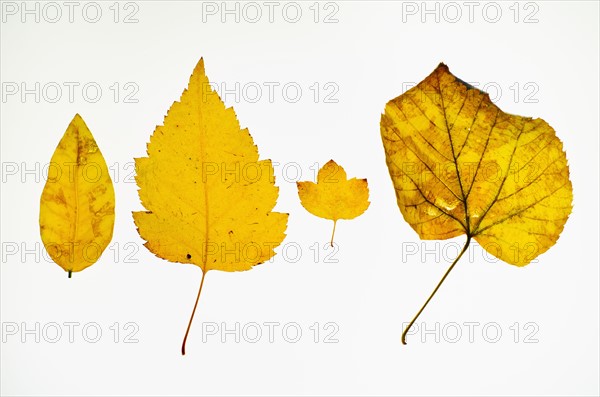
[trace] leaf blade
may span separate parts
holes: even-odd
[[[48,177],[40,199],[40,212],[39,216],[40,234],[45,247],[52,259],[68,273],[78,272],[94,264],[111,241],[113,233],[115,213],[115,198],[113,184],[104,158],[91,132],[80,115],[76,114],[70,123],[51,158]]]
[[[180,101],[174,103],[166,115],[163,126],[157,127],[148,144],[148,157],[136,159],[136,179],[142,204],[148,211],[133,212],[135,222],[147,248],[156,255],[172,262],[197,264],[202,270],[244,271],[274,256],[273,249],[284,240],[288,214],[272,211],[278,196],[278,189],[274,184],[273,169],[270,160],[259,160],[258,150],[247,129],[241,129],[233,108],[227,108],[210,86],[202,58],[192,73],[188,88],[183,92]],[[258,247],[256,256],[243,255],[243,250],[250,246]],[[236,255],[226,255],[227,248],[236,250]]]
[[[566,157],[560,141],[551,127],[542,120],[506,114],[491,102],[487,94],[468,85],[451,74],[446,65],[440,64],[436,70],[415,87],[389,102],[381,119],[381,134],[386,154],[386,161],[396,190],[397,202],[405,219],[422,239],[447,239],[463,234],[473,237],[489,252],[510,264],[524,266],[555,243],[561,233],[572,207],[572,190]],[[551,202],[557,215],[551,216],[543,206],[544,200]],[[531,230],[518,233],[504,229],[520,227]],[[533,221],[526,218],[544,219],[549,221]],[[528,179],[534,179],[536,183],[528,185]],[[530,251],[535,245],[535,255]],[[506,220],[502,218],[512,213]]]

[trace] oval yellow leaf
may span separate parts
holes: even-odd
[[[48,170],[48,177],[41,196],[39,221],[42,241],[51,258],[71,276],[72,272],[78,272],[94,264],[112,239],[114,223],[115,198],[113,186],[106,163],[88,127],[80,116],[76,114],[59,143],[51,159]]]

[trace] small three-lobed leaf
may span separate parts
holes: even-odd
[[[298,192],[302,205],[307,211],[316,216],[334,221],[333,230],[330,243],[333,247],[333,240],[337,221],[341,219],[351,220],[357,217],[364,213],[370,204],[369,200],[369,193],[367,180],[354,178],[348,180],[345,170],[333,160],[329,160],[319,171],[317,175],[317,183],[306,181],[297,183]]]

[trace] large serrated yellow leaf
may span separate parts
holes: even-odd
[[[556,243],[571,211],[573,195],[566,156],[555,132],[544,120],[506,114],[490,101],[488,94],[465,83],[450,73],[446,65],[440,64],[435,71],[419,84],[388,103],[381,118],[381,132],[388,166],[396,192],[397,203],[405,219],[422,239],[446,239],[465,234],[467,239],[464,249],[449,270],[454,266],[473,238],[488,252],[510,264],[523,267]]]
[[[45,247],[52,259],[68,273],[81,271],[96,262],[112,238],[114,223],[115,198],[113,186],[106,163],[89,129],[78,113],[71,122],[55,150],[48,168],[48,177],[41,196],[39,221],[41,237]]]
[[[211,270],[244,271],[266,261],[274,255],[274,250],[284,239],[288,215],[272,211],[278,197],[278,188],[274,185],[273,168],[270,160],[259,160],[258,150],[247,129],[241,129],[233,108],[227,108],[210,86],[202,58],[197,65],[180,100],[171,106],[162,126],[157,126],[147,146],[148,157],[135,158],[140,200],[147,211],[133,213],[135,223],[146,247],[157,256],[172,262],[196,264],[203,272],[199,295],[207,272]]]

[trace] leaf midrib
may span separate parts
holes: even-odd
[[[205,221],[204,234],[205,232],[204,251],[202,254],[202,267],[203,275],[206,271],[209,237],[209,219],[208,186],[208,180],[202,177],[203,182],[204,200],[204,217]],[[200,129],[200,152],[201,168],[202,170],[206,160],[206,128],[203,116],[202,101],[194,101],[196,103],[198,114],[198,118]],[[200,91],[201,83],[200,81],[196,81],[197,98],[201,98],[202,93]],[[197,76],[195,80],[200,80]],[[208,89],[212,91],[212,87]]]
[[[71,240],[70,241],[71,245],[70,249],[75,250],[75,240],[77,236],[77,228],[79,221],[79,191],[78,187],[79,183],[80,159],[81,154],[80,151],[80,135],[79,126],[74,126],[75,134],[76,154],[74,172],[74,195],[75,199],[74,210],[75,215],[72,230]],[[72,268],[67,270],[71,273],[76,263],[71,262]],[[75,259],[75,255],[70,255],[71,258]]]
[[[470,227],[470,220],[466,196],[464,190],[462,183],[462,179],[459,170],[456,153],[455,152],[450,128],[448,124],[448,120],[446,110],[441,84],[438,73],[436,73],[437,87],[440,95],[441,101],[441,106],[444,118],[444,121],[446,128],[450,145],[453,161],[458,181],[459,187],[461,192],[462,200],[458,199],[462,202],[465,215],[465,229],[467,236],[471,236]],[[465,98],[458,113],[456,117],[458,117],[467,99],[467,97],[465,94]]]

